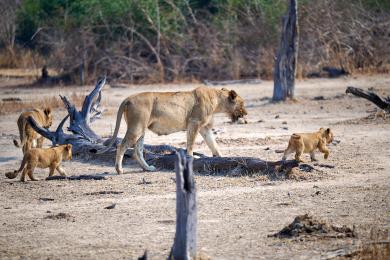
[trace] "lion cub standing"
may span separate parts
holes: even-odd
[[[50,107],[45,107],[47,108],[41,109],[36,108],[30,111],[23,112],[19,117],[17,123],[19,131],[21,144],[19,145],[18,141],[14,139],[13,141],[16,147],[22,147],[23,151],[23,154],[28,150],[34,147],[41,148],[43,143],[44,138],[37,133],[29,124],[27,121],[28,117],[31,116],[35,119],[35,121],[45,128],[49,128],[52,125],[53,119],[52,111]]]
[[[41,168],[50,168],[50,172],[49,176],[53,176],[56,169],[62,176],[66,176],[66,173],[60,165],[63,160],[72,160],[72,144],[67,144],[51,148],[33,148],[25,152],[21,165],[19,169],[13,172],[9,172],[4,175],[11,179],[16,178],[19,173],[23,170],[21,181],[24,182],[27,174],[31,180],[35,181],[38,180],[33,177],[33,172],[36,167]]]
[[[325,129],[320,127],[319,131],[312,133],[300,133],[298,134],[294,133],[290,138],[288,146],[284,153],[282,160],[286,160],[287,155],[295,152],[295,160],[302,162],[301,157],[302,153],[310,153],[311,161],[316,161],[315,155],[314,151],[318,148],[320,152],[324,153],[324,158],[327,159],[329,155],[329,150],[326,145],[333,141],[333,134],[330,128]]]

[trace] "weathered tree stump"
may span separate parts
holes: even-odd
[[[176,231],[174,241],[169,258],[170,259],[180,259],[187,260],[196,258],[197,234],[197,209],[196,190],[192,166],[192,157],[187,157],[186,153],[181,149],[176,155],[175,171],[176,173]]]
[[[298,51],[298,31],[297,0],[290,0],[289,3],[288,14],[285,15],[282,20],[282,30],[280,42],[274,69],[274,84],[273,101],[283,101],[289,98],[293,98],[294,96],[295,81],[297,61]]]

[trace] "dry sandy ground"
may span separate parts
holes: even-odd
[[[218,131],[218,142],[224,155],[233,156],[253,156],[268,160],[278,160],[282,156],[274,151],[285,148],[290,134],[294,132],[314,131],[321,127],[331,127],[340,143],[331,146],[330,158],[326,161],[318,154],[321,163],[336,166],[332,169],[314,165],[315,170],[311,172],[301,172],[300,180],[285,180],[271,181],[263,176],[230,176],[197,174],[195,178],[198,191],[198,252],[213,259],[318,259],[331,257],[342,249],[354,250],[363,244],[371,243],[373,239],[390,240],[390,159],[390,119],[379,118],[375,120],[365,118],[375,110],[375,106],[365,100],[345,95],[346,86],[371,87],[380,94],[390,95],[390,79],[387,74],[367,77],[355,77],[298,81],[296,88],[297,103],[271,104],[267,98],[272,95],[272,82],[266,82],[256,85],[231,85],[246,101],[249,113],[249,125],[230,124],[225,116],[217,115],[215,127]],[[90,160],[75,159],[63,164],[69,175],[110,173],[107,180],[95,181],[45,181],[48,170],[37,170],[35,175],[42,181],[23,183],[0,176],[0,259],[43,259],[136,259],[147,248],[152,259],[164,259],[168,254],[173,241],[175,228],[175,185],[173,172],[143,172],[136,164],[126,165],[126,174],[117,176],[112,163],[103,163]],[[359,237],[353,238],[324,238],[312,236],[284,239],[267,237],[292,222],[295,216],[307,213],[332,224],[354,226]],[[195,85],[152,85],[121,88],[104,87],[103,102],[108,109],[103,118],[91,126],[97,133],[105,136],[109,135],[114,127],[116,110],[122,99],[130,94],[143,91],[167,91],[192,89]],[[0,116],[0,173],[18,168],[22,155],[21,151],[13,146],[12,140],[17,132],[16,121],[18,113]],[[2,79],[0,91],[1,98],[18,97],[25,101],[61,94],[70,96],[72,92],[88,93],[92,86],[81,88],[17,89],[7,87],[7,80]],[[160,137],[148,132],[144,142],[151,144],[168,144],[184,147],[184,132]],[[199,136],[196,148],[198,152],[210,153]],[[56,126],[66,112],[59,109],[56,113]],[[116,208],[109,210],[104,208],[116,202]],[[49,218],[60,213],[65,213],[62,218]],[[312,100],[317,96],[323,96],[325,100]],[[122,123],[121,137],[126,124]],[[143,179],[151,184],[144,184]]]

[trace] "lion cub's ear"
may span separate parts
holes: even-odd
[[[67,144],[66,147],[67,150],[71,150],[72,149],[72,145],[71,144]]]
[[[46,116],[47,116],[51,115],[52,111],[53,110],[49,107],[48,107],[44,109],[44,112]]]
[[[238,95],[234,90],[230,90],[232,91],[229,91],[229,99],[233,101],[235,100]]]
[[[230,91],[228,89],[224,88],[220,89],[223,91]]]
[[[331,130],[332,129],[328,128],[326,130],[326,134],[329,134]]]

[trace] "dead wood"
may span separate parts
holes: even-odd
[[[276,60],[274,67],[274,84],[273,101],[284,101],[288,98],[293,98],[294,96],[295,80],[297,63],[298,49],[298,19],[297,10],[298,6],[296,0],[289,0],[289,6],[288,13],[283,17],[281,37]]]
[[[186,153],[181,149],[175,156],[176,187],[176,231],[174,241],[169,259],[182,259],[187,260],[192,259],[196,259],[197,231],[197,205],[196,190],[192,166],[193,157],[187,157]]]
[[[383,98],[377,95],[376,93],[358,88],[350,86],[346,88],[346,93],[350,93],[358,97],[364,98],[368,100],[373,103],[381,109],[386,111],[386,112],[390,113],[390,97],[387,97]]]
[[[47,180],[83,180],[107,180],[107,177],[103,175],[79,175],[75,176],[50,176],[45,179]]]

